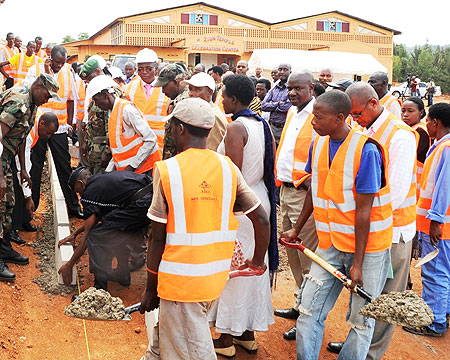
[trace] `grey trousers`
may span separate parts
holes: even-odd
[[[307,191],[303,189],[297,189],[293,187],[287,187],[281,184],[280,196],[280,200],[282,223],[282,227],[283,231],[290,230],[295,224],[302,209],[306,197]],[[289,264],[295,280],[295,296],[297,296],[304,279],[304,275],[310,271],[312,261],[300,251],[292,248],[286,248]],[[303,245],[313,251],[317,250],[318,239],[315,226],[314,218],[312,214],[307,221],[299,235],[299,238],[303,240]]]
[[[387,279],[386,283],[382,292],[384,294],[394,291],[402,291],[406,290],[410,264],[412,245],[412,241],[404,243],[401,236],[399,243],[392,244],[391,251],[391,261],[393,269],[394,279]],[[374,332],[368,354],[366,359],[371,360],[377,360],[382,358],[388,347],[392,338],[395,326],[384,322],[376,321]]]

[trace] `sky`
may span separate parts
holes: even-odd
[[[284,1],[278,6],[273,1],[233,0],[222,1],[210,0],[204,2],[269,22],[278,22],[335,10],[402,32],[402,35],[394,36],[394,43],[408,46],[423,45],[427,42],[433,45],[443,45],[450,44],[450,38],[447,26],[448,19],[447,12],[441,4],[445,4],[443,0],[435,1],[411,0],[407,2],[384,0],[373,1],[359,0]],[[44,37],[44,44],[49,42],[60,43],[66,34],[76,38],[81,31],[92,35],[117,18],[172,7],[195,3],[195,1],[170,0],[158,1],[134,0],[79,0],[75,1],[53,0],[6,0],[0,7],[0,38],[5,39],[6,33],[12,32],[21,37],[24,44],[38,36]]]

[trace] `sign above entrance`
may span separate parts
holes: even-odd
[[[215,33],[194,36],[186,38],[186,44],[190,52],[196,52],[200,53],[204,52],[213,53],[219,53],[236,54],[240,55],[244,49],[244,42],[242,39],[238,39],[231,37],[225,36],[221,34]]]

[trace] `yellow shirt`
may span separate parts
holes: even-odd
[[[9,59],[10,64],[15,68],[17,68],[19,64],[21,54],[19,53],[14,55]],[[32,56],[28,56],[25,54],[24,60],[24,64],[27,69],[31,67],[31,65],[33,65],[35,60],[34,59],[35,55],[33,54]],[[45,62],[42,60],[44,59],[39,58],[38,62],[41,63]]]

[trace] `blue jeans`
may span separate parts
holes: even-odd
[[[297,359],[313,360],[318,359],[323,337],[324,324],[328,313],[333,307],[343,287],[342,283],[331,274],[313,262],[310,273],[306,277],[301,289],[298,308],[300,315],[297,320]],[[376,320],[361,316],[358,311],[368,302],[351,292],[346,320],[352,327],[340,353],[338,359],[365,360],[370,344]],[[374,253],[365,253],[362,272],[364,289],[371,294],[374,298],[380,295],[385,283],[390,262],[390,249]],[[348,275],[353,262],[354,254],[342,252],[333,247],[326,249],[317,249],[316,254],[342,272]]]
[[[429,327],[436,332],[441,333],[446,333],[446,314],[450,314],[450,239],[439,240],[436,246],[439,250],[439,254],[434,259],[427,263],[422,265],[421,272],[423,288],[422,297],[432,310],[435,319]],[[419,236],[422,246],[422,257],[430,252],[435,250],[431,244],[427,234],[420,232]]]

